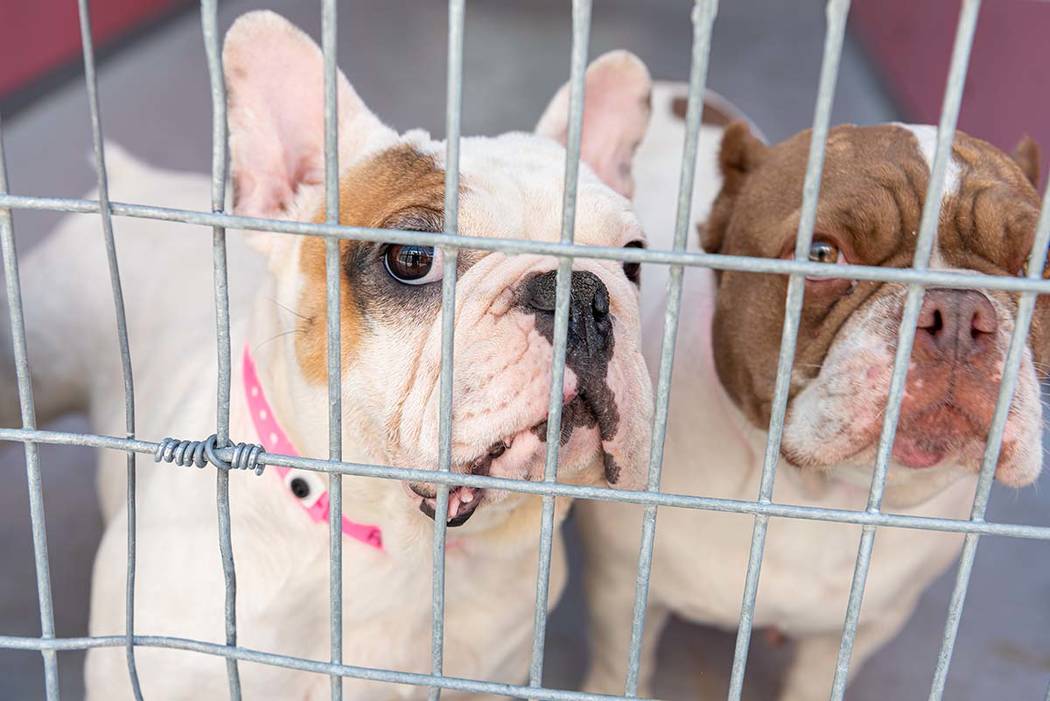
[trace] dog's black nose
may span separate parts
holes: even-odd
[[[612,333],[612,324],[609,314],[609,297],[607,288],[597,275],[587,271],[574,271],[571,276],[570,314],[567,339],[567,347],[570,351],[594,358],[607,356],[611,349]],[[552,328],[556,302],[556,270],[535,275],[524,285],[522,303],[536,314],[541,332],[547,334]]]

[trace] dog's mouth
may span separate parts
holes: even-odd
[[[893,458],[903,466],[914,469],[921,469],[935,466],[970,442],[983,439],[988,427],[952,402],[932,407],[902,418],[893,446]]]
[[[983,452],[984,437],[989,429],[980,420],[950,401],[902,416],[896,431],[891,455],[894,462],[909,469],[918,470],[935,467],[949,458],[958,457],[967,452],[967,447],[978,445]],[[868,452],[877,450],[880,433],[874,429],[869,440],[846,456],[846,460],[854,459]],[[790,462],[795,462],[791,455],[785,455]]]
[[[536,434],[546,423],[546,418],[534,426],[493,442],[484,453],[468,462],[454,465],[452,469],[456,473],[476,475],[489,475],[495,463],[505,468],[514,465],[524,465],[532,461],[536,454]],[[450,487],[447,514],[447,525],[452,528],[465,524],[477,510],[486,497],[486,490],[462,485]],[[412,493],[421,498],[419,510],[432,519],[436,516],[437,498],[437,488],[431,483],[415,482],[407,484]]]
[[[478,508],[485,495],[485,490],[462,485],[452,487],[449,491],[447,517],[447,525],[452,528],[465,524]],[[454,472],[476,475],[488,475],[493,462],[502,456],[513,443],[513,437],[492,444],[485,453],[462,468],[454,468]],[[420,511],[432,519],[436,517],[437,499],[437,489],[430,483],[412,482],[408,486],[413,493],[422,498],[419,504]]]
[[[968,461],[983,453],[989,422],[951,400],[937,402],[922,409],[902,412],[895,435],[891,456],[893,463],[912,470],[921,470],[938,466],[949,460]],[[816,459],[794,449],[784,441],[781,445],[781,454],[789,463],[798,467],[810,467],[823,468],[844,462],[862,461],[869,464],[878,448],[881,432],[881,420],[871,425],[855,443],[828,461]]]
[[[481,454],[471,460],[453,465],[452,470],[459,474],[488,475],[530,480],[539,478],[536,473],[542,468],[548,418],[544,416],[541,420],[526,428],[496,440]],[[447,526],[454,527],[465,524],[488,497],[498,496],[500,492],[490,495],[483,489],[466,486],[452,486],[449,492]],[[597,426],[594,410],[579,394],[569,397],[563,407],[560,442],[564,447],[578,428],[593,428]],[[413,482],[406,485],[414,497],[420,498],[418,509],[432,519],[436,516],[437,488],[433,483]]]

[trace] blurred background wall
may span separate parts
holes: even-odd
[[[1046,31],[1050,22],[1050,4],[1034,0],[997,0],[982,3],[958,127],[1010,152],[1024,134],[1030,134],[1041,144],[1050,146],[1050,61],[1045,60]],[[936,123],[940,112],[959,3],[955,0],[893,0],[863,1],[854,3],[853,28],[903,116],[913,122]],[[1042,173],[1048,172],[1044,160]]]

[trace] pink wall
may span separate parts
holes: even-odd
[[[47,73],[77,59],[81,53],[80,32],[76,0],[0,0],[0,98],[23,87]],[[90,4],[95,48],[103,46],[127,31],[185,2],[185,0],[92,0]]]
[[[1050,153],[1050,40],[1050,3],[1034,0],[985,0],[980,11],[959,122],[960,129],[1011,151],[1023,134],[1031,134],[1043,147],[1043,173]],[[851,16],[852,33],[862,42],[884,78],[886,86],[911,122],[938,123],[960,4],[959,0],[854,0]]]

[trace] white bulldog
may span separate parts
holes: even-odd
[[[668,492],[753,501],[758,495],[784,310],[787,276],[687,270],[661,488]],[[906,289],[899,285],[814,278],[807,281],[794,370],[773,499],[779,503],[865,510]],[[1013,323],[1017,295],[930,288],[922,307],[884,500],[886,512],[967,519]],[[935,127],[879,124],[871,127],[840,126],[830,131],[811,261],[909,267],[931,164]],[[769,525],[754,622],[799,639],[780,697],[781,701],[818,701],[829,697],[861,527],[805,520],[773,519]],[[705,224],[689,248],[728,254],[775,258],[793,257],[809,138],[806,131],[770,148],[751,135],[744,123],[702,126],[692,215]],[[1039,177],[1035,144],[1025,140],[1013,158],[960,132],[956,139],[932,267],[1020,275],[1032,244],[1039,203],[1033,184]],[[655,644],[669,614],[731,630],[737,628],[754,519],[744,515],[666,508],[659,511],[642,673],[653,673]],[[595,654],[587,690],[623,693],[639,542],[638,507],[588,501],[578,505],[587,552],[586,587],[592,613]],[[963,538],[957,534],[883,528],[878,531],[850,668],[852,674],[905,624],[924,589],[955,560]],[[656,83],[653,94],[653,122],[635,161],[637,211],[655,249],[671,247],[682,143],[685,85]],[[1050,304],[1041,297],[1026,348],[996,476],[1004,484],[1021,487],[1034,481],[1042,468],[1041,409],[1037,369],[1048,367]],[[655,374],[664,315],[666,267],[642,270],[645,353]]]
[[[441,254],[432,247],[342,241],[343,447],[346,461],[435,469],[438,457]],[[455,471],[529,480],[542,479],[552,354],[555,261],[545,256],[462,251],[457,289],[452,453]],[[318,238],[253,232],[245,236],[261,257],[229,236],[234,356],[230,436],[274,451],[328,457],[324,241]],[[324,221],[322,56],[309,37],[274,13],[256,12],[241,17],[226,35],[225,54],[235,214],[305,221]],[[209,231],[178,224],[122,218],[117,224],[142,438],[207,437],[215,427],[215,353]],[[637,487],[644,471],[651,413],[651,385],[640,350],[637,266],[581,259],[574,264],[559,481]],[[315,473],[269,468],[261,477],[240,471],[230,475],[232,534],[238,583],[239,644],[250,648],[323,660],[329,657],[327,479]],[[433,485],[350,477],[344,479],[344,662],[416,673],[430,671]],[[445,674],[519,684],[527,672],[533,619],[540,505],[538,497],[458,487],[450,495],[447,588]],[[95,217],[76,216],[24,261],[25,302],[40,420],[70,409],[89,408],[96,429],[120,434],[123,406],[108,280]],[[141,633],[223,641],[223,577],[218,556],[214,480],[207,472],[139,460],[136,627]],[[568,96],[565,90],[553,100],[537,132],[462,139],[459,230],[463,235],[553,241],[559,239]],[[445,145],[419,130],[399,135],[378,120],[339,74],[340,221],[346,225],[442,232]],[[586,127],[575,233],[577,243],[615,247],[644,245],[644,235],[630,208],[630,160],[648,122],[650,79],[642,62],[617,51],[597,59],[587,73]],[[109,451],[102,456],[100,487],[106,529],[94,566],[90,634],[120,634],[124,629],[125,456]],[[225,699],[227,681],[222,658],[140,647],[136,654],[143,690],[150,699]],[[207,209],[209,178],[152,169],[110,148],[111,189],[123,200],[191,209]],[[242,663],[240,671],[245,698],[320,699],[329,695],[326,676]],[[94,649],[87,655],[87,694],[94,701],[129,697],[130,688],[122,649]],[[345,699],[424,698],[427,691],[346,679]],[[556,603],[566,577],[562,540],[555,535],[550,604]],[[17,426],[14,388],[5,389],[4,419]],[[559,498],[556,515],[560,523],[570,502]]]

